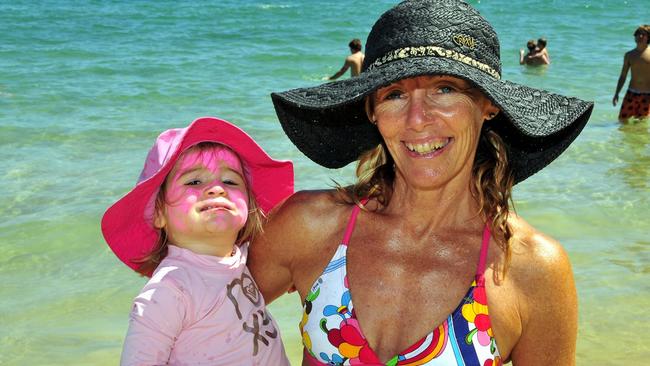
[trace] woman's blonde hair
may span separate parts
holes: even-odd
[[[263,212],[259,207],[251,189],[251,176],[247,167],[243,162],[237,153],[225,145],[213,142],[201,142],[182,153],[184,154],[191,149],[196,149],[200,152],[205,152],[216,147],[229,150],[237,156],[243,168],[246,182],[248,201],[248,217],[245,225],[239,232],[235,242],[236,245],[240,245],[248,241],[252,241],[256,236],[262,233],[262,227],[266,217]],[[162,229],[157,229],[158,235],[158,239],[151,252],[147,255],[134,261],[139,264],[137,272],[145,276],[151,276],[162,260],[166,257],[168,250],[168,236],[164,228]],[[154,211],[156,214],[164,212],[164,208],[167,203],[165,200],[167,190],[166,177],[156,196]]]
[[[505,276],[510,258],[510,242],[513,232],[507,221],[510,210],[512,188],[514,184],[514,177],[509,166],[506,146],[498,134],[488,129],[484,129],[481,134],[472,171],[473,180],[471,190],[479,205],[479,215],[489,222],[493,237],[505,254],[505,259],[502,263],[499,273]],[[379,210],[386,207],[389,203],[392,196],[395,177],[394,161],[383,141],[379,145],[361,154],[356,170],[357,180],[355,184],[344,187],[338,185],[336,188],[339,194],[339,199],[343,202],[360,205],[360,200],[366,198],[376,199],[380,203]],[[374,94],[366,97],[365,109],[371,123],[375,123],[373,112]]]
[[[502,138],[495,132],[488,129],[482,132],[477,150],[486,153],[477,154],[472,168],[473,176],[473,187],[472,191],[479,204],[479,213],[487,220],[491,221],[489,225],[494,239],[505,254],[499,273],[505,276],[511,255],[510,244],[513,234],[512,229],[508,223],[508,218],[512,201],[511,195],[514,182],[514,176],[508,163],[507,150]]]

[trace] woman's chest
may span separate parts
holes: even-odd
[[[473,279],[471,270],[469,276],[451,276],[447,273],[426,268],[417,260],[393,257],[398,260],[391,263],[385,256],[370,255],[356,257],[353,250],[341,244],[305,296],[303,320],[300,324],[306,344],[313,343],[328,346],[340,337],[356,339],[370,349],[377,349],[377,357],[387,359],[423,340],[443,325],[465,299]],[[381,257],[385,257],[383,261],[376,261]]]
[[[356,317],[372,348],[378,350],[379,357],[397,354],[424,337],[446,321],[465,299],[474,279],[475,271],[474,265],[469,267],[444,265],[437,260],[427,255],[410,254],[388,257],[381,255],[361,256],[350,249],[347,266],[347,280]]]
[[[350,265],[345,254],[347,248],[341,246],[309,291],[304,304],[304,313],[300,326],[307,359],[317,359],[320,363],[341,364],[360,362],[367,364],[394,364],[389,361],[428,358],[432,363],[422,363],[429,365],[451,365],[460,352],[470,352],[475,359],[481,353],[480,360],[486,360],[497,352],[490,352],[491,339],[486,337],[488,346],[467,344],[465,340],[478,337],[479,331],[468,318],[477,314],[470,314],[465,310],[482,307],[481,303],[474,304],[474,293],[477,289],[468,283],[463,294],[457,295],[449,309],[442,310],[433,297],[410,293],[409,286],[404,286],[380,298],[382,290],[371,284],[374,292],[353,284],[348,275],[346,264]],[[439,320],[432,320],[436,313],[444,313]],[[360,301],[364,296],[375,300],[371,301]],[[486,330],[481,330],[484,340],[487,334]],[[438,305],[437,311],[429,311]],[[384,281],[385,287],[391,287]],[[479,300],[484,298],[479,294]],[[475,353],[474,346],[479,352]]]

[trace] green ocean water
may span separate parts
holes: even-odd
[[[198,116],[214,115],[232,121],[249,131],[274,157],[294,160],[298,189],[329,187],[332,179],[345,184],[353,179],[353,166],[338,170],[323,169],[302,156],[279,128],[268,93],[317,83],[340,68],[351,37],[365,39],[375,19],[395,2],[391,1],[320,2],[304,0],[294,1],[66,1],[0,1],[0,355],[1,365],[114,365],[118,362],[132,300],[145,282],[119,262],[105,244],[98,227],[103,210],[134,185],[149,147],[160,130],[186,125]],[[573,145],[547,169],[518,185],[513,193],[517,212],[538,228],[562,242],[571,258],[577,283],[580,306],[578,365],[642,365],[650,358],[648,311],[650,307],[650,125],[646,122],[621,126],[611,100],[625,52],[634,47],[632,33],[639,24],[648,23],[648,3],[639,1],[471,1],[492,23],[500,35],[504,79],[596,101],[591,121]],[[301,351],[297,325],[301,315],[298,296],[286,296],[270,306],[279,323],[291,361],[298,365]],[[546,36],[553,63],[549,67],[532,69],[518,65],[518,51],[528,39]]]

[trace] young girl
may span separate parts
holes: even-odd
[[[291,163],[272,160],[248,134],[228,122],[214,118],[200,118],[185,128],[167,130],[158,137],[147,157],[142,173],[136,186],[107,210],[102,220],[102,232],[107,242],[118,258],[136,271],[151,278],[135,299],[121,360],[121,365],[289,365],[283,347],[278,328],[265,307],[264,301],[246,266],[248,242],[260,229],[264,214],[293,192],[293,168]]]

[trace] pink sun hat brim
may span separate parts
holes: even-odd
[[[253,195],[261,209],[266,213],[294,192],[293,164],[289,161],[274,160],[245,132],[229,122],[214,117],[204,117],[195,120],[188,127],[167,130],[160,134],[148,154],[141,175],[135,187],[105,211],[101,224],[102,233],[109,246],[119,259],[135,271],[140,265],[134,262],[150,253],[158,239],[158,232],[153,226],[153,203],[160,187],[183,151],[201,142],[216,142],[227,146],[239,155],[248,172]]]

